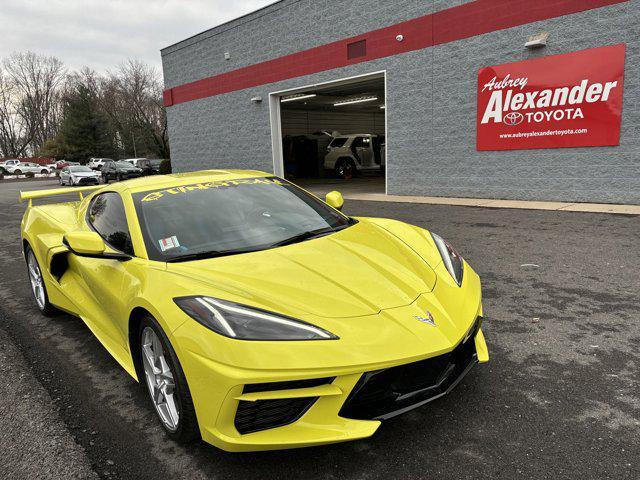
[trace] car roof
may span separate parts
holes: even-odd
[[[273,174],[255,170],[241,170],[231,169],[227,170],[217,169],[182,173],[176,173],[164,175],[156,175],[131,179],[111,185],[111,189],[126,192],[133,193],[158,189],[162,189],[215,181],[221,181],[273,176]]]

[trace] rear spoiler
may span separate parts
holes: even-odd
[[[32,207],[32,199],[61,195],[78,194],[80,201],[84,198],[83,192],[91,192],[103,188],[103,185],[95,185],[97,186],[77,187],[72,189],[68,188],[61,188],[45,190],[28,191],[24,192],[21,190],[19,198],[21,202],[25,200],[29,200],[29,207]]]

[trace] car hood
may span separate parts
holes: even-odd
[[[385,309],[409,305],[422,294],[432,290],[436,281],[436,274],[423,258],[396,236],[371,222],[363,220],[355,225],[330,235],[287,246],[256,252],[182,263],[167,263],[167,272],[192,279],[197,284],[187,287],[191,295],[210,295],[293,316],[308,314],[326,318],[342,318],[375,314]]]

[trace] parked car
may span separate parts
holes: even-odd
[[[61,185],[98,185],[100,182],[101,173],[93,170],[87,166],[75,165],[71,165],[63,168],[60,172],[59,181]]]
[[[8,171],[7,168],[10,167],[18,165],[20,161],[16,159],[10,159],[12,160],[8,160],[1,162],[0,163],[0,172],[4,172],[3,173]]]
[[[351,135],[341,135],[334,138],[327,148],[327,153],[324,160],[325,169],[333,170],[338,177],[343,178],[350,178],[358,173],[356,172],[380,170],[384,167],[384,159],[381,153],[381,145],[384,141],[383,137],[377,135],[365,134],[355,134]]]
[[[17,175],[21,175],[30,172],[35,173],[46,174],[50,174],[52,170],[50,166],[39,165],[39,164],[28,162],[18,162],[17,164],[13,164],[9,166],[4,167],[5,171],[9,174]]]
[[[80,165],[80,163],[79,162],[67,161],[63,159],[58,161],[54,164],[54,168],[57,170],[61,170],[67,166]]]
[[[138,163],[149,159],[142,157],[140,158],[132,158],[122,160],[125,161],[137,167],[139,167]]]
[[[160,166],[162,162],[162,159],[139,159],[135,166],[143,170],[143,175],[152,175],[160,173]]]
[[[281,178],[255,171],[211,170],[180,176],[145,178],[133,185],[98,186],[83,202],[26,206],[17,248],[22,249],[36,306],[45,315],[54,315],[59,308],[80,318],[129,374],[139,381],[169,438],[185,443],[200,438],[227,451],[242,451],[302,447],[364,438],[373,435],[384,420],[417,408],[450,392],[477,363],[489,362],[489,353],[482,329],[483,314],[480,277],[453,247],[436,234],[395,220],[365,217],[352,218],[339,212],[345,202],[337,190],[326,194],[325,203]],[[463,395],[478,396],[480,405],[486,405],[485,389],[467,388],[451,402],[465,404],[465,410],[477,415],[477,403]],[[21,200],[62,195],[61,189],[20,193]],[[431,419],[428,428],[445,429],[449,418]],[[131,394],[128,388],[109,392],[120,399]]]
[[[126,179],[139,177],[142,176],[142,169],[136,167],[126,161],[115,161],[111,160],[104,163],[101,170],[103,182],[107,183],[111,180],[121,181]]]
[[[59,160],[54,164],[53,168],[57,170],[61,170],[65,167],[69,167],[73,165],[80,165],[80,162],[69,162],[65,160]]]
[[[103,166],[106,162],[113,161],[112,159],[108,158],[90,158],[88,164],[89,168],[90,168],[94,170],[101,170]]]

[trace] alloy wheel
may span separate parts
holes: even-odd
[[[165,357],[165,353],[161,342],[155,331],[149,327],[145,327],[142,333],[141,339],[142,361],[148,389],[151,399],[162,422],[167,429],[173,432],[177,430],[180,418],[180,414],[175,392],[175,383],[173,374],[169,365]]]
[[[29,278],[34,296],[37,303],[42,311],[45,307],[45,292],[41,272],[34,254],[32,250],[29,250],[27,263],[28,263]]]

